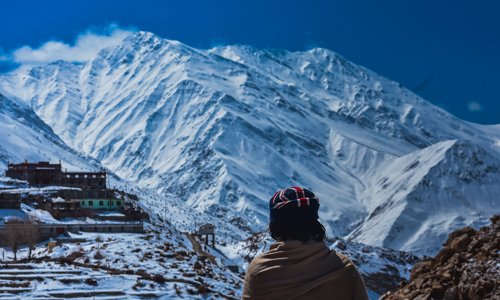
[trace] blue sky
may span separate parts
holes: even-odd
[[[399,82],[435,104],[466,120],[486,124],[500,124],[500,97],[497,90],[500,79],[500,2],[493,0],[469,1],[387,0],[305,1],[239,0],[125,1],[58,1],[3,1],[0,22],[0,71],[5,72],[16,66],[15,60],[29,62],[42,54],[32,51],[51,41],[59,41],[43,49],[49,51],[71,48],[79,36],[88,38],[79,41],[85,45],[113,42],[113,39],[99,39],[99,35],[111,35],[118,40],[121,33],[109,25],[114,24],[121,30],[140,30],[149,31],[169,39],[174,39],[195,47],[205,48],[222,44],[247,44],[262,48],[280,48],[292,50],[302,50],[314,47],[324,47],[337,52],[352,61]],[[85,60],[85,53],[69,50],[68,55],[81,55]],[[50,58],[50,54],[43,53],[41,60]]]

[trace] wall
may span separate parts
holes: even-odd
[[[117,233],[144,233],[143,222],[139,222],[137,223],[131,223],[89,224],[85,223],[79,224],[37,224],[41,240],[56,236],[70,232],[76,233],[81,232]],[[0,225],[0,245],[4,244],[6,241],[5,235],[7,226],[5,225]],[[26,224],[16,224],[20,227],[27,226]]]
[[[124,207],[124,200],[116,199],[81,199],[80,201],[80,205],[82,208],[95,209],[119,209]],[[101,201],[103,205],[100,205]]]

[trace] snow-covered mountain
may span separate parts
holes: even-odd
[[[1,135],[0,150],[0,170],[4,171],[8,162],[20,162],[25,160],[34,161],[60,161],[71,170],[95,170],[100,168],[100,165],[93,159],[77,152],[65,144],[53,131],[50,126],[45,123],[34,112],[31,107],[18,100],[7,97],[0,93],[0,131]],[[3,172],[1,172],[0,177],[3,176]]]
[[[478,146],[468,141],[451,140],[441,142],[390,161],[383,168],[376,180],[363,193],[363,197],[369,207],[370,215],[365,218],[360,226],[350,234],[350,237],[363,243],[396,249],[403,249],[430,255],[440,250],[442,242],[454,228],[472,224],[475,228],[487,225],[490,221],[485,217],[499,209],[498,195],[500,195],[500,163],[497,159]]]
[[[160,38],[150,33],[140,32],[127,37],[120,45],[104,49],[92,60],[79,64],[60,61],[40,67],[24,67],[0,77],[0,92],[23,100],[68,145],[94,158],[119,175],[144,187],[152,188],[209,215],[227,220],[229,224],[252,231],[261,231],[267,223],[267,200],[277,189],[293,185],[303,185],[315,191],[321,199],[320,219],[327,224],[330,235],[348,236],[355,241],[429,254],[435,252],[450,230],[467,225],[480,225],[500,209],[496,196],[500,191],[500,127],[478,125],[463,121],[432,105],[398,84],[346,60],[334,52],[324,49],[295,52],[276,50],[259,50],[246,46],[229,46],[203,50]]]

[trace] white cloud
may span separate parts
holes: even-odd
[[[473,101],[471,103],[470,101],[467,105],[468,110],[472,112],[477,112],[482,111],[483,108],[482,107],[480,103]]]
[[[58,41],[49,41],[45,43],[38,48],[34,49],[29,46],[24,46],[12,52],[10,59],[15,62],[22,64],[43,64],[53,62],[58,60],[62,60],[74,62],[81,62],[86,61],[94,57],[101,49],[118,44],[133,31],[116,28],[116,26],[111,26],[106,29],[104,33],[98,33],[91,31],[87,31],[79,35],[76,39],[73,45]]]

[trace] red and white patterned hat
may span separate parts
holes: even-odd
[[[275,193],[269,202],[270,216],[271,221],[275,222],[301,220],[318,220],[319,200],[313,192],[305,188],[299,187],[291,187]]]

